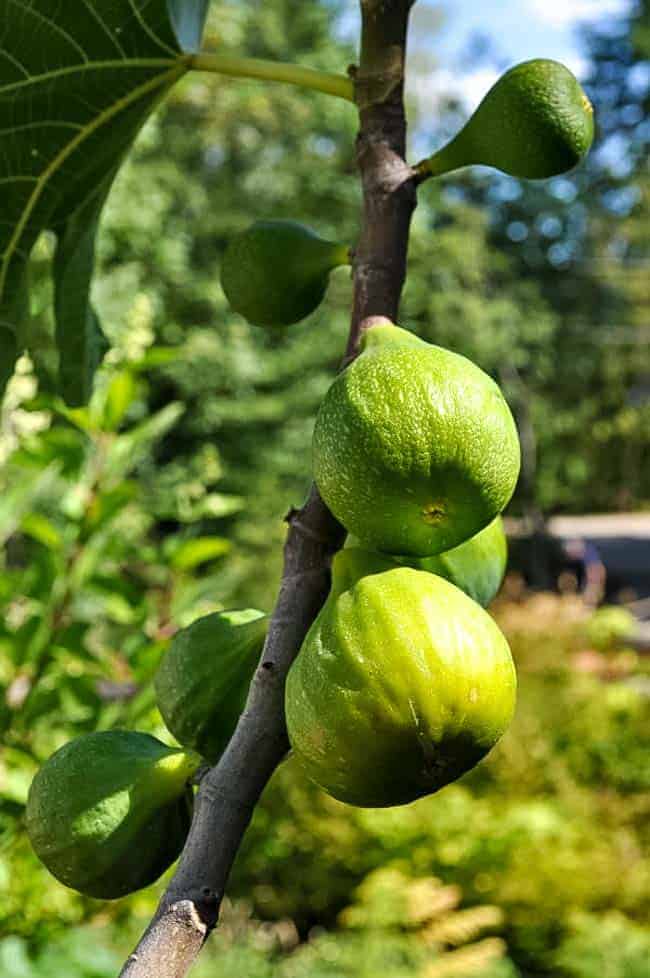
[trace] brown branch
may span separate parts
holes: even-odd
[[[184,978],[216,922],[231,866],[256,804],[271,775],[289,749],[284,718],[284,685],[287,672],[327,595],[330,584],[329,570],[332,556],[343,543],[344,533],[313,486],[305,506],[288,514],[289,530],[284,550],[284,568],[280,591],[263,654],[251,687],[246,709],[222,758],[201,780],[192,826],[176,872],[160,902],[156,915],[121,973],[121,978]],[[354,358],[362,330],[371,327],[374,317],[396,318],[404,278],[410,221],[415,203],[415,176],[404,160],[406,127],[403,104],[403,73],[408,15],[413,0],[362,0],[363,29],[360,68],[355,74],[356,99],[361,116],[357,155],[364,193],[362,231],[354,262],[354,305],[346,360]]]

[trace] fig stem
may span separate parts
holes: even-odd
[[[204,52],[192,55],[189,60],[189,69],[233,76],[288,83],[302,88],[315,90],[350,101],[354,101],[354,82],[346,75],[325,72],[291,63],[286,63],[222,53]]]

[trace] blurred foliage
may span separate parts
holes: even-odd
[[[596,610],[586,624],[586,636],[589,643],[596,649],[603,651],[625,644],[625,640],[631,636],[635,628],[636,620],[630,611],[624,608],[615,606],[605,606]]]
[[[38,763],[65,740],[87,730],[129,725],[166,738],[148,682],[171,635],[200,614],[238,604],[270,608],[277,583],[285,512],[304,495],[310,476],[309,447],[314,412],[337,367],[346,332],[351,290],[348,271],[336,271],[324,306],[304,323],[268,334],[229,312],[218,283],[219,257],[230,234],[259,217],[299,218],[327,237],[354,242],[360,199],[354,168],[355,112],[342,102],[280,86],[196,76],[182,83],[144,132],[116,184],[100,234],[95,300],[114,345],[89,408],[70,412],[51,394],[55,362],[46,271],[52,256],[51,238],[41,238],[33,261],[31,302],[38,357],[33,366],[23,360],[6,399],[0,430],[0,729],[0,978],[100,978],[114,974],[153,910],[162,884],[111,905],[87,900],[56,884],[32,855],[20,825],[27,788]],[[384,970],[392,976],[511,978],[638,978],[647,971],[650,894],[650,707],[647,665],[636,655],[621,675],[585,668],[584,648],[594,627],[578,599],[540,595],[494,608],[512,643],[520,675],[519,707],[513,728],[486,762],[462,782],[404,809],[363,811],[340,805],[303,780],[289,758],[265,792],[235,867],[224,921],[196,969],[197,977],[361,978]],[[590,89],[601,124],[600,142],[589,168],[545,185],[525,185],[477,172],[424,187],[415,220],[402,322],[425,337],[470,355],[503,383],[523,431],[526,465],[515,507],[576,510],[642,505],[650,499],[647,303],[647,114],[648,2],[589,37]],[[221,41],[255,56],[300,60],[333,71],[353,60],[340,1],[228,0],[213,6],[207,46]],[[432,145],[453,114],[444,119],[413,118],[416,139]]]
[[[163,467],[155,492],[135,477],[136,470],[147,472],[156,443],[178,423],[184,407],[174,402],[149,415],[147,405],[146,359],[107,365],[89,407],[71,410],[51,394],[34,398],[35,382],[25,359],[9,390],[5,433],[0,443],[5,459],[0,468],[0,532],[4,545],[0,559],[0,730],[3,747],[0,756],[0,852],[15,841],[15,855],[0,855],[0,917],[12,933],[30,933],[34,927],[57,929],[65,919],[79,919],[83,902],[61,891],[53,897],[42,884],[47,875],[39,869],[35,878],[16,871],[27,847],[19,820],[36,766],[71,737],[91,730],[156,724],[163,732],[149,681],[173,633],[200,615],[221,608],[219,565],[231,546],[224,537],[200,532],[204,511],[230,512],[240,504],[234,497],[215,491],[221,472],[216,451],[198,454],[184,477],[166,481]],[[177,531],[162,535],[159,526],[172,509]]]

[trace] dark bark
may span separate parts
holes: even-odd
[[[416,202],[415,173],[405,161],[406,125],[403,96],[406,43],[409,10],[413,4],[407,0],[392,3],[379,0],[362,0],[363,23],[360,68],[355,72],[356,98],[360,113],[360,128],[357,140],[357,160],[363,187],[363,212],[360,239],[355,250],[354,267],[355,288],[352,321],[346,357],[351,360],[356,353],[361,332],[372,325],[371,317],[385,317],[395,322],[405,276],[410,222]]]
[[[216,922],[231,866],[256,804],[271,775],[286,753],[288,745],[284,716],[284,685],[287,672],[329,591],[331,558],[344,542],[344,532],[313,488],[304,507],[289,514],[282,583],[261,660],[252,685],[246,709],[222,758],[201,780],[191,830],[177,869],[144,936],[122,970],[121,978],[184,978]],[[354,261],[354,305],[346,361],[354,357],[362,330],[371,326],[373,317],[396,318],[404,278],[410,221],[415,203],[415,175],[404,160],[406,127],[403,104],[403,75],[408,15],[413,0],[362,0],[363,32],[359,70],[355,71],[356,99],[361,114],[357,153],[364,194],[362,230]]]

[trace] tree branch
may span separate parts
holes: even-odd
[[[287,672],[329,591],[331,557],[343,544],[345,532],[323,504],[314,486],[305,505],[288,515],[289,529],[284,550],[284,569],[279,595],[261,660],[252,684],[246,708],[222,758],[203,778],[198,792],[192,826],[178,866],[149,927],[121,972],[121,978],[184,978],[216,922],[231,866],[256,804],[271,775],[289,749],[284,718],[284,685]],[[359,71],[354,71],[355,97],[360,113],[357,159],[364,191],[362,230],[354,261],[354,303],[346,361],[355,356],[361,332],[372,325],[374,317],[396,318],[404,278],[410,221],[416,200],[414,173],[404,160],[406,127],[403,103],[403,77],[408,15],[413,0],[362,0],[363,32]]]

